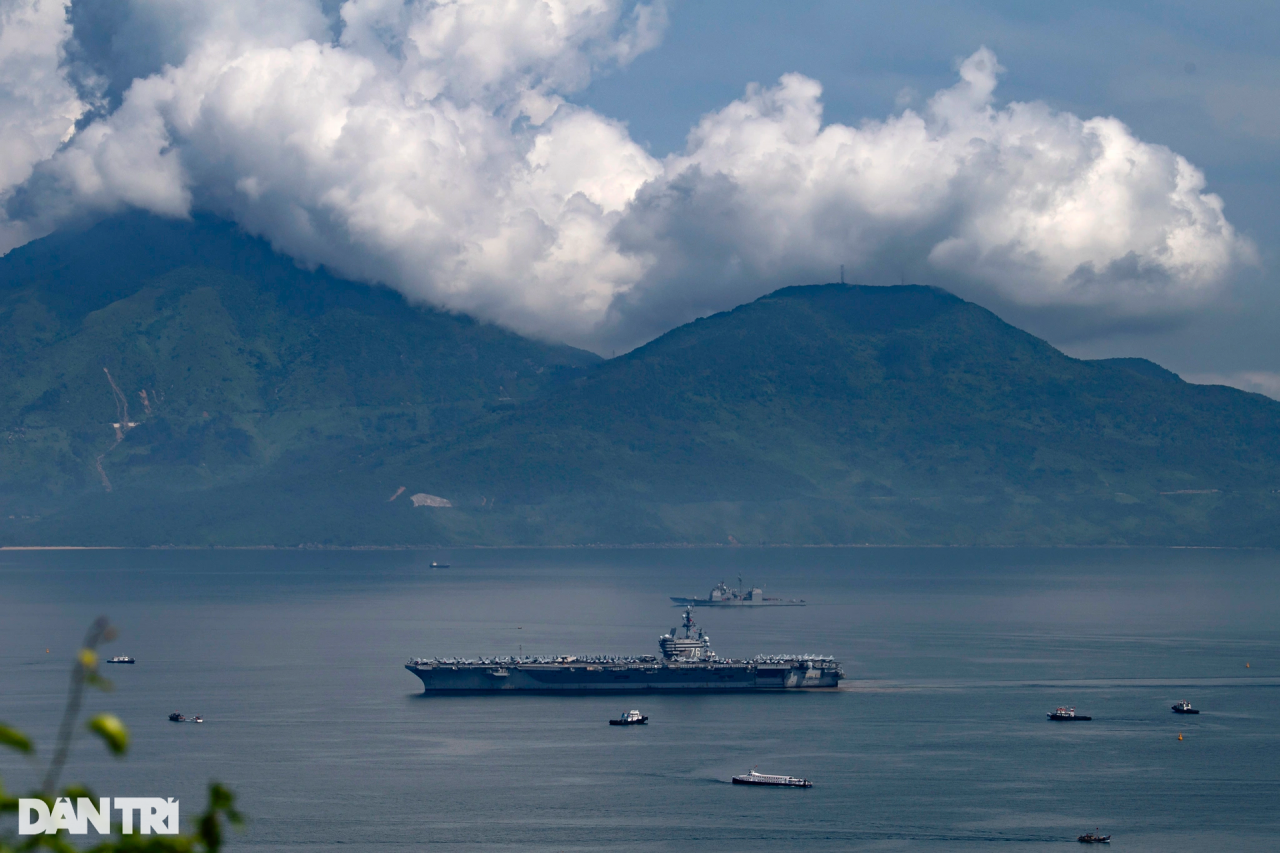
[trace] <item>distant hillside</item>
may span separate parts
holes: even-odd
[[[0,529],[0,537],[24,537],[37,519],[58,518],[72,530],[94,527],[93,514],[77,508],[84,498],[106,497],[122,511],[153,493],[169,504],[199,500],[187,493],[244,481],[272,498],[276,512],[288,509],[271,483],[304,470],[321,485],[331,458],[349,450],[359,455],[392,439],[411,444],[483,414],[487,407],[511,405],[599,361],[597,356],[567,347],[541,344],[465,317],[410,306],[397,294],[304,271],[263,244],[217,221],[175,222],[140,215],[108,221],[84,233],[55,235],[0,258],[0,518],[16,522]],[[145,537],[145,519],[125,520]],[[188,503],[194,518],[202,513],[197,503]]]
[[[0,542],[87,544],[629,544],[633,543],[1142,544],[1280,545],[1280,402],[1228,388],[1191,385],[1143,359],[1078,361],[945,291],[921,287],[793,287],[676,330],[607,363],[574,349],[539,344],[465,318],[409,307],[396,295],[299,270],[263,245],[217,223],[176,224],[138,217],[30,245],[0,261],[0,430]]]
[[[430,472],[440,491],[464,503],[496,499],[504,526],[489,521],[513,540],[789,542],[828,543],[1280,543],[1280,402],[1232,389],[1188,384],[1144,359],[1078,361],[945,291],[930,288],[825,285],[782,290],[732,311],[689,324],[511,412],[491,416],[457,437],[394,456],[385,466]]]

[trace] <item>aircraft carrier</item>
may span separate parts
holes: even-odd
[[[690,609],[685,611],[683,625],[658,638],[661,656],[619,657],[606,656],[504,657],[478,659],[413,658],[404,666],[422,681],[425,693],[494,693],[510,691],[561,693],[716,691],[758,691],[836,688],[843,675],[839,662],[826,655],[762,655],[745,660],[721,659],[710,649],[710,639],[693,621]]]

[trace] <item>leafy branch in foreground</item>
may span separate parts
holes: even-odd
[[[229,789],[216,782],[210,784],[208,806],[197,820],[195,833],[160,836],[125,834],[120,823],[111,823],[112,838],[85,850],[72,845],[66,830],[37,834],[15,840],[0,835],[0,853],[45,849],[65,853],[215,853],[222,848],[224,823],[240,825],[244,820],[234,806],[234,795]],[[57,784],[69,756],[86,685],[110,692],[114,685],[99,673],[98,646],[115,638],[117,631],[105,617],[100,617],[91,626],[73,664],[68,696],[51,759],[40,791],[29,794],[27,798],[40,800],[51,810],[61,798],[75,803],[82,798],[97,802],[95,795],[84,786],[75,785],[56,791]],[[93,716],[85,724],[86,729],[101,739],[113,755],[122,756],[128,751],[129,733],[122,721],[114,715],[104,713]],[[30,738],[17,729],[0,721],[0,745],[29,756],[34,755],[35,747]],[[0,781],[0,815],[19,812],[19,798],[8,794]]]

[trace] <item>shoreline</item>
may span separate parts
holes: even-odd
[[[554,545],[365,545],[344,546],[308,544],[290,546],[274,545],[138,545],[134,546],[106,545],[0,545],[0,552],[41,551],[91,551],[108,550],[157,551],[330,551],[407,551],[529,550],[574,550],[743,549],[952,549],[997,550],[1027,549],[1044,550],[1176,550],[1275,551],[1276,547],[1233,545],[1033,545],[880,544],[874,543],[819,544],[770,543],[752,545],[737,543],[655,543],[613,544],[594,543]]]

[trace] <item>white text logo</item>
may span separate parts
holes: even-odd
[[[51,809],[43,800],[23,798],[19,800],[19,835],[54,834],[63,829],[72,834],[87,834],[90,824],[100,834],[110,834],[111,828],[112,798],[100,798],[96,804],[90,798],[78,798],[75,806],[68,797],[58,798]],[[142,834],[158,834],[173,835],[179,832],[179,801],[173,798],[137,797],[122,797],[114,799],[114,808],[121,813],[121,829],[123,834],[133,834],[136,814],[138,831]]]

